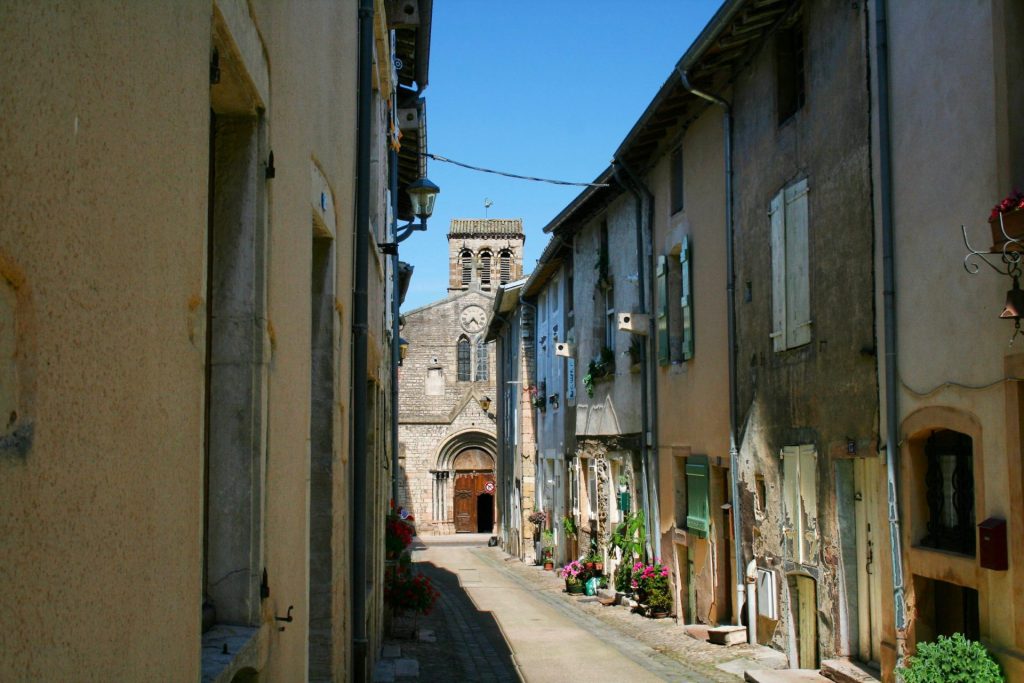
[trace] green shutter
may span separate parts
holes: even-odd
[[[687,458],[686,471],[687,493],[687,527],[689,531],[699,538],[705,538],[709,531],[709,466],[707,456],[691,456]]]
[[[658,302],[657,324],[658,340],[658,360],[660,365],[668,365],[670,361],[669,334],[669,312],[667,278],[667,257],[663,255],[658,256],[656,275]]]
[[[684,361],[692,359],[694,354],[694,336],[692,287],[691,250],[688,237],[684,237],[680,254],[681,276],[682,339],[682,357]]]

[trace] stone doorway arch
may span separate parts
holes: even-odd
[[[471,430],[454,435],[444,442],[438,450],[436,466],[432,471],[434,484],[433,498],[434,506],[434,533],[493,533],[494,521],[496,517],[494,503],[496,499],[495,460],[496,443],[493,435]]]

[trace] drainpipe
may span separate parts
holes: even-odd
[[[902,666],[906,654],[907,614],[904,587],[899,509],[898,470],[899,458],[899,416],[897,386],[897,335],[896,324],[894,242],[892,204],[891,138],[890,122],[889,71],[886,0],[876,0],[876,67],[878,75],[878,90],[880,198],[883,255],[884,311],[885,392],[887,432],[886,437],[887,490],[891,551],[891,567],[894,597],[894,612],[896,636],[897,666]]]
[[[373,32],[374,0],[361,0],[358,11],[359,40],[357,135],[357,185],[354,260],[352,385],[353,389],[352,422],[353,482],[352,489],[353,509],[351,517],[352,551],[352,600],[351,609],[352,625],[353,681],[360,683],[366,680],[368,643],[366,630],[367,556],[367,462],[368,458],[367,429],[367,393],[368,295],[370,179],[371,159],[370,149],[371,135]]]
[[[648,464],[650,449],[648,441],[650,426],[648,383],[649,374],[647,349],[651,336],[649,328],[647,342],[640,345],[641,419],[641,451],[640,458],[645,497],[644,503],[646,517],[652,533],[647,534],[647,551],[649,556],[660,559],[660,521],[656,504],[656,486],[652,485]],[[635,225],[638,277],[638,306],[640,314],[647,315],[645,257],[643,234],[644,213],[643,208],[643,197],[633,180],[634,176],[625,164],[617,159],[613,159],[613,171],[619,183],[634,196],[636,209]],[[654,544],[653,549],[650,541],[653,534]]]
[[[641,346],[641,379],[643,440],[651,467],[652,483],[648,482],[653,529],[655,558],[661,558],[660,504],[658,492],[659,486],[659,462],[656,445],[647,443],[648,434],[653,441],[658,433],[657,426],[657,376],[650,361],[654,355],[648,352],[656,337],[656,324],[653,316],[648,316],[647,342]],[[653,292],[654,282],[647,282],[647,273],[654,275],[653,263],[648,262],[646,271],[644,260],[652,261],[653,249],[643,250],[643,232],[646,227],[650,246],[653,242],[653,224],[654,198],[649,189],[630,167],[620,160],[615,160],[615,164],[624,171],[637,202],[636,229],[639,294],[639,303],[642,313],[647,314],[646,287],[650,286]],[[648,210],[645,225],[642,221],[641,194],[646,201]]]
[[[391,460],[392,475],[391,490],[391,504],[396,511],[398,506],[399,472],[399,387],[398,368],[401,361],[400,336],[400,289],[398,241],[398,152],[392,148],[389,152],[389,181],[392,209],[392,239],[396,245],[392,259],[392,324],[391,347],[391,403],[392,407],[391,432],[392,455]]]
[[[696,89],[689,82],[687,72],[680,66],[676,66],[682,85],[688,92],[723,108],[723,124],[725,175],[725,202],[726,252],[727,328],[729,356],[728,369],[729,397],[729,426],[733,540],[734,544],[734,569],[737,581],[736,588],[735,620],[737,625],[742,625],[742,606],[745,595],[742,569],[744,565],[741,538],[741,502],[739,484],[738,423],[738,397],[736,373],[737,359],[733,222],[732,114],[730,103],[723,99]],[[752,623],[748,629],[748,642],[756,645],[756,624]]]

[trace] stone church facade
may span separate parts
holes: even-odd
[[[449,288],[445,298],[404,314],[403,338],[409,343],[407,353],[399,372],[399,503],[415,515],[420,535],[462,532],[494,533],[496,484],[495,476],[496,422],[495,356],[493,344],[485,343],[488,317],[498,286],[522,277],[522,251],[525,238],[521,219],[454,219],[449,230]]]

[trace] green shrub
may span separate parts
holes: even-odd
[[[1005,680],[1001,673],[998,663],[994,661],[981,643],[967,639],[959,632],[950,637],[939,636],[935,643],[918,643],[916,654],[909,659],[908,666],[897,671],[904,683],[1001,683]]]

